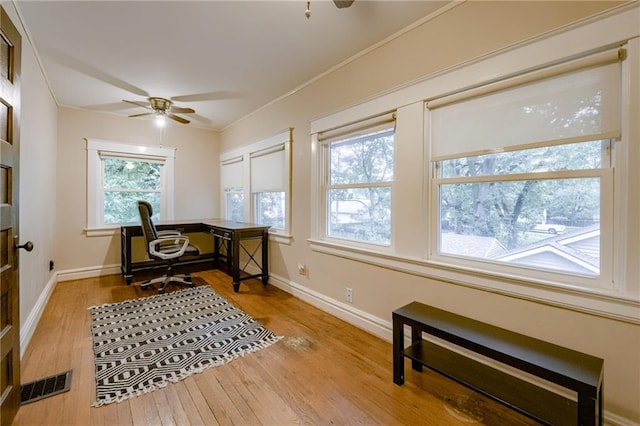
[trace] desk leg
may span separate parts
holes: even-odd
[[[262,237],[262,281],[263,285],[267,285],[269,276],[268,267],[268,259],[269,241],[268,232],[265,230]]]
[[[578,420],[577,424],[580,426],[591,426],[602,423],[596,423],[596,421],[599,417],[598,408],[600,401],[596,401],[596,399],[588,395],[578,393]]]
[[[404,326],[403,322],[393,317],[393,380],[396,385],[404,385]]]
[[[214,252],[214,258],[215,268],[219,270],[219,263],[220,251],[219,246],[220,242],[220,238],[214,234],[214,248],[213,246]]]
[[[231,264],[231,268],[233,287],[235,292],[239,292],[240,282],[240,239],[238,235],[234,235],[231,242],[232,249]]]

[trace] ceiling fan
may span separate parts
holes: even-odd
[[[149,115],[154,115],[159,118],[169,118],[184,124],[190,123],[190,121],[175,114],[179,113],[181,114],[196,113],[193,108],[174,106],[172,101],[164,98],[156,97],[149,97],[146,102],[123,100],[125,102],[151,110],[151,112],[148,112],[130,115],[128,117],[139,117]]]
[[[337,8],[341,9],[345,8],[349,8],[354,2],[356,0],[333,0],[333,2]],[[307,7],[305,13],[306,18],[309,19],[311,15],[310,8],[310,1],[307,1]]]

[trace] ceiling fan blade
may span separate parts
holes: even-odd
[[[239,98],[242,97],[242,94],[236,92],[228,91],[215,91],[213,92],[203,93],[187,95],[177,96],[171,98],[172,101],[183,102],[191,102],[206,101],[219,100]]]
[[[123,102],[124,102],[138,106],[148,109],[151,109],[150,105],[147,103],[136,101],[123,100]]]
[[[141,113],[127,116],[131,118],[135,117],[138,117],[150,115],[152,115],[155,113],[149,112],[147,113]]]
[[[172,114],[167,114],[168,117],[183,124],[187,124],[191,122],[190,121],[176,115]]]
[[[169,110],[170,112],[175,113],[195,113],[195,110],[191,108],[186,107],[182,107],[172,106],[171,107]]]

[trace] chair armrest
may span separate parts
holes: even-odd
[[[157,235],[160,237],[174,236],[178,236],[182,235],[180,231],[174,230],[163,230],[161,231],[157,231]]]
[[[149,243],[149,253],[152,255],[165,260],[177,258],[183,255],[189,245],[189,238],[181,236],[172,236],[170,237],[165,237],[159,238],[154,240]],[[170,243],[177,246],[177,245],[181,244],[181,246],[175,250],[162,252],[160,249],[162,243]]]

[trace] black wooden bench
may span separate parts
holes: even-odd
[[[411,359],[413,370],[420,371],[425,366],[498,401],[544,424],[559,425],[602,425],[603,360],[599,358],[458,315],[417,302],[413,302],[393,312],[393,382],[401,386],[404,382],[404,357]],[[423,339],[423,333],[433,336],[550,382],[575,392],[574,397],[568,397],[468,357],[461,353]],[[404,326],[411,327],[411,345],[405,348]]]

